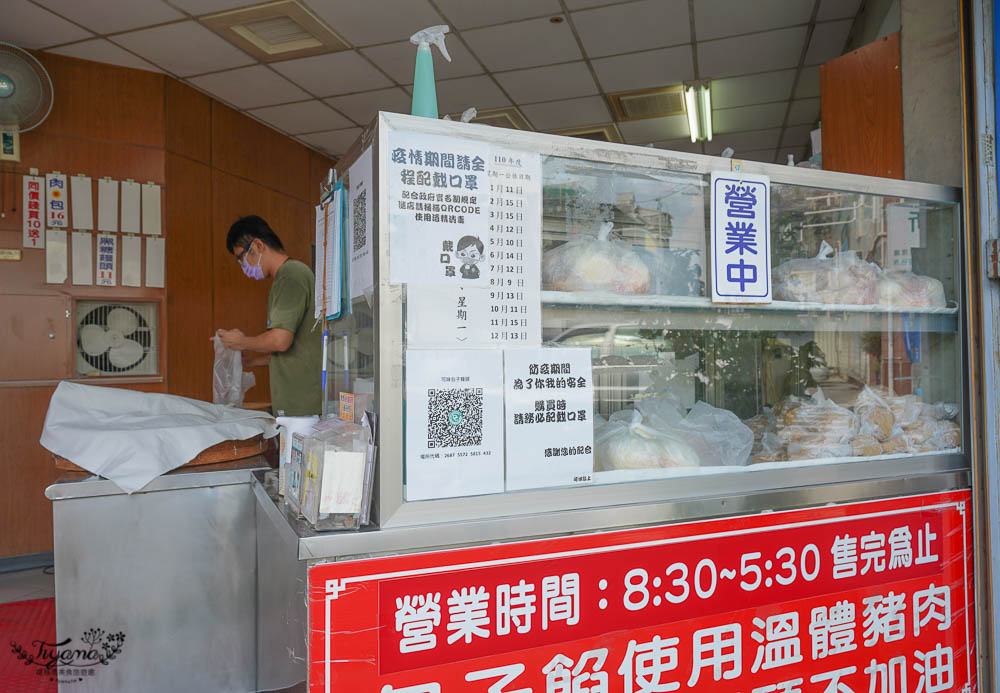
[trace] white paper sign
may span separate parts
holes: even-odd
[[[93,253],[92,234],[88,232],[73,232],[71,235],[72,285],[93,285]]]
[[[406,499],[410,501],[503,492],[504,485],[502,352],[498,350],[421,350],[407,349],[406,354]]]
[[[121,231],[124,233],[132,233],[136,234],[140,233],[140,184],[133,181],[121,181]]]
[[[325,316],[330,317],[338,316],[341,310],[342,272],[341,251],[342,247],[341,238],[341,213],[343,201],[342,194],[342,189],[337,189],[333,194],[326,208],[327,219],[326,224],[325,295],[326,301]]]
[[[142,233],[148,235],[161,235],[161,189],[159,185],[148,183],[141,186],[141,203]]]
[[[69,194],[67,186],[67,175],[53,173],[45,175],[46,195],[46,226],[52,228],[65,228],[69,226],[68,200]]]
[[[489,265],[487,261],[489,145],[485,143],[407,132],[389,131],[388,195],[390,234],[390,281],[418,284],[490,286]]]
[[[534,348],[530,349],[508,349],[504,351],[506,455],[506,489],[512,490],[587,483],[592,482],[593,464],[593,390],[590,348]]]
[[[886,270],[899,271],[912,271],[912,249],[922,247],[920,226],[921,214],[919,204],[899,203],[892,203],[885,206],[886,213],[887,253]]]
[[[117,247],[117,236],[108,234],[99,234],[97,237],[97,273],[96,284],[99,286],[116,286]]]
[[[93,230],[93,200],[91,179],[86,176],[71,176],[70,181],[72,212],[72,225],[75,230]]]
[[[151,237],[146,239],[146,261],[145,265],[146,283],[146,287],[159,288],[164,288],[164,282],[165,240],[161,237]]]
[[[436,286],[412,284],[408,287],[407,338],[409,346],[476,346],[515,345],[536,346],[541,343],[540,277],[541,221],[541,164],[539,154],[494,148],[490,152],[488,199],[489,220],[486,252],[490,275],[490,287]]]
[[[137,287],[141,286],[142,246],[141,238],[136,236],[122,236],[121,241],[122,248],[121,253],[121,259],[122,273],[121,282],[122,286],[126,286]]]
[[[47,229],[46,234],[46,242],[45,246],[46,258],[46,283],[63,284],[66,280],[68,275],[67,244],[66,231],[53,229]]]
[[[118,181],[110,179],[100,179],[98,183],[98,230],[104,232],[118,232]]]
[[[44,248],[46,239],[43,222],[44,187],[44,179],[39,176],[26,176],[22,176],[23,196],[22,203],[23,225],[23,233],[22,244],[24,248]]]
[[[711,224],[712,301],[722,303],[769,303],[773,300],[771,284],[769,178],[761,175],[715,171],[711,178]]]
[[[349,169],[348,177],[350,184],[348,212],[349,248],[350,263],[349,268],[349,295],[351,300],[362,295],[373,288],[373,266],[374,258],[372,232],[373,227],[372,150],[370,146],[359,157]]]
[[[324,456],[325,460],[322,476],[319,510],[321,514],[343,513],[348,514],[356,514],[361,512],[366,456],[366,452],[338,451],[327,449]]]
[[[314,252],[315,258],[314,309],[314,319],[319,319],[324,310],[323,284],[326,256],[325,249],[326,227],[326,211],[324,206],[315,206]]]

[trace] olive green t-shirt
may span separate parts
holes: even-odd
[[[272,411],[275,415],[296,416],[319,414],[321,410],[322,327],[314,320],[314,273],[302,262],[290,259],[282,264],[276,272],[268,297],[267,318],[267,329],[282,328],[294,334],[292,344],[286,351],[273,353],[269,363]]]

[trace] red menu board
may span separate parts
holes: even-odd
[[[662,693],[687,690],[711,693],[928,693],[976,690],[970,491],[959,491],[602,533],[311,566],[309,573],[309,691],[400,693]]]

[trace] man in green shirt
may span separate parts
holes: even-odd
[[[258,281],[270,276],[273,280],[268,297],[266,331],[256,336],[248,336],[238,329],[218,330],[219,337],[226,346],[235,350],[256,352],[263,355],[243,360],[246,367],[269,365],[272,406],[272,413],[277,416],[299,416],[319,414],[321,410],[322,327],[314,320],[314,296],[315,276],[307,265],[288,257],[278,236],[260,216],[252,215],[238,219],[230,228],[226,241],[227,250],[235,256],[245,275]]]

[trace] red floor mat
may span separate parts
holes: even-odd
[[[43,665],[27,664],[15,652],[19,648],[29,655],[38,651],[35,641],[55,642],[56,631],[55,622],[55,598],[33,600],[0,604],[0,693],[53,693],[57,691],[56,671],[46,672]]]

